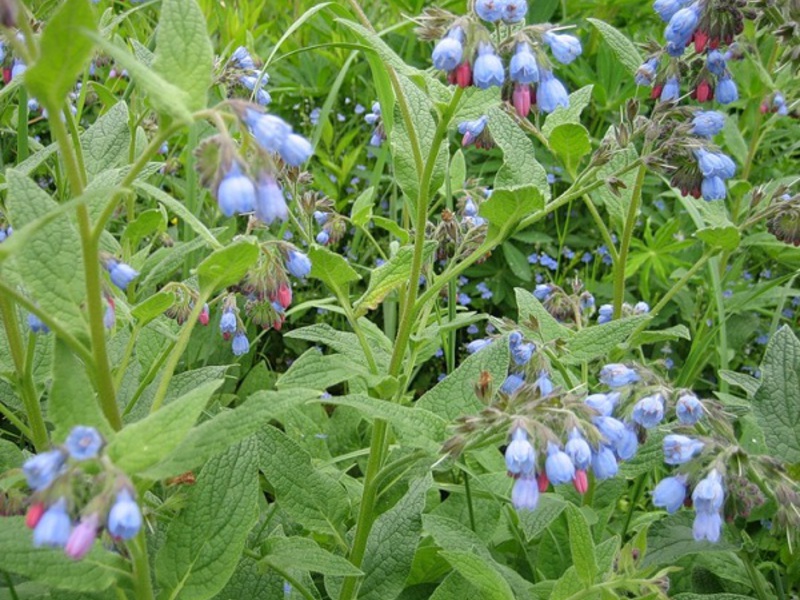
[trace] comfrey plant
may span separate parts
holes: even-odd
[[[0,200],[0,542],[1,595],[160,598],[374,598],[482,596],[509,598],[669,597],[687,593],[786,597],[797,581],[797,360],[800,343],[789,327],[800,219],[796,181],[783,176],[788,158],[768,154],[785,141],[774,129],[795,115],[794,84],[776,65],[792,65],[795,44],[769,45],[738,17],[787,37],[793,13],[783,7],[706,2],[655,5],[665,19],[667,46],[643,56],[624,34],[605,22],[545,23],[557,10],[516,0],[477,0],[428,11],[416,21],[428,47],[408,43],[400,57],[396,4],[317,3],[300,16],[237,2],[224,11],[194,0],[169,0],[137,6],[70,0],[35,7],[0,1],[4,86],[0,91],[4,170]],[[653,106],[635,99],[636,83],[660,88]],[[736,116],[692,102],[711,98],[737,108]],[[758,370],[758,378],[736,370],[742,364]]]

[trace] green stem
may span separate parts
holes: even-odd
[[[45,450],[48,445],[48,438],[45,424],[43,418],[39,401],[30,371],[26,365],[26,353],[17,318],[16,310],[7,296],[3,295],[0,298],[0,310],[8,343],[18,380],[19,392],[24,404],[32,436],[32,441],[37,452]]]
[[[728,340],[724,299],[720,273],[726,263],[721,261],[719,257],[715,257],[709,264],[709,269],[712,281],[715,302],[719,327],[719,342],[718,353],[720,360],[719,370],[728,370],[729,366],[728,349]],[[723,380],[719,384],[721,392],[728,392],[728,385],[727,381]]]
[[[58,105],[48,104],[46,107],[51,117],[49,120],[51,131],[59,146],[70,186],[72,197],[78,197],[83,191],[83,179],[80,168],[71,139],[62,120],[59,117],[59,109]]]
[[[388,428],[386,420],[376,419],[373,426],[370,448],[370,452],[365,475],[363,491],[352,549],[349,557],[350,563],[359,568],[363,559],[368,537],[374,518],[374,507],[377,489],[375,481],[383,461],[383,450]],[[358,577],[353,576],[345,578],[338,600],[349,600],[354,597]]]
[[[79,204],[77,208],[78,222],[80,232],[87,292],[87,305],[97,388],[100,406],[110,425],[116,430],[121,430],[122,423],[116,401],[116,395],[106,346],[104,316],[102,301],[102,284],[97,239],[93,236],[88,209],[85,204]]]
[[[473,505],[471,489],[470,485],[469,474],[464,470],[462,470],[462,473],[467,504],[470,526],[473,531],[476,531],[476,524]]]
[[[143,528],[136,537],[127,544],[131,555],[133,566],[133,574],[134,591],[136,600],[153,600],[154,596],[150,572],[150,568],[144,531]]]
[[[24,87],[20,87],[18,93],[18,113],[17,136],[17,164],[21,163],[27,158],[29,153],[28,136],[28,98],[27,91]]]
[[[165,399],[170,381],[180,359],[187,347],[193,330],[203,309],[211,294],[209,291],[201,292],[200,296],[182,329],[176,343],[171,352],[167,361],[149,413],[153,413],[159,410]],[[208,288],[213,289],[217,286],[215,284]]]
[[[775,597],[765,588],[763,578],[759,576],[757,569],[753,563],[752,558],[749,552],[743,551],[739,553],[745,566],[747,572],[757,596],[761,600],[769,600]]]
[[[195,123],[189,127],[185,163],[186,191],[185,196],[187,209],[194,215],[198,217],[198,187],[197,174],[195,168],[195,157],[194,153],[198,142],[198,125]],[[194,232],[187,222],[183,222],[182,227],[183,241],[187,242],[194,238]],[[188,278],[193,261],[191,256],[187,256],[184,262],[183,269],[183,275],[184,279]]]
[[[633,492],[633,496],[630,500],[628,509],[625,521],[621,535],[622,542],[624,543],[633,515],[636,506],[641,496],[647,476],[648,476],[646,472],[638,476],[636,480]]]
[[[87,174],[85,166],[82,147],[80,143],[80,138],[76,122],[69,105],[66,102],[63,111],[74,151],[79,173],[81,177],[83,188],[87,183]]]
[[[636,177],[631,200],[624,227],[617,261],[614,262],[613,319],[621,318],[622,305],[624,300],[627,258],[639,208],[641,204],[642,189],[647,168],[641,163]]]
[[[620,259],[608,229],[592,200],[586,193],[582,197],[586,206],[595,222],[608,249],[609,254],[613,262],[615,263]]]

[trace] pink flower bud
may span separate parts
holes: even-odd
[[[89,552],[97,536],[99,527],[99,519],[97,513],[93,513],[88,516],[83,518],[77,526],[72,531],[65,547],[65,553],[71,558],[75,560],[80,560]]]
[[[546,492],[549,486],[549,480],[545,471],[543,470],[537,474],[537,479],[538,489],[540,493]]]
[[[588,489],[588,481],[587,474],[585,470],[576,470],[575,475],[573,479],[573,483],[575,488],[578,493],[582,495],[586,493]]]
[[[45,506],[43,502],[36,502],[30,506],[26,514],[25,522],[27,527],[31,529],[35,528],[45,511]]]

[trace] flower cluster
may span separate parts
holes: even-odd
[[[94,542],[105,528],[113,540],[131,540],[139,531],[142,524],[141,510],[135,500],[135,492],[132,484],[125,474],[116,469],[102,454],[104,442],[99,432],[92,427],[76,426],[70,432],[63,446],[37,455],[26,461],[22,469],[33,492],[32,502],[26,516],[26,525],[33,530],[33,542],[36,547],[46,546],[63,548],[66,554],[73,559],[81,559],[90,551]],[[99,469],[99,474],[90,476],[82,467],[89,463],[93,474]]]
[[[645,301],[641,301],[632,306],[628,302],[622,304],[622,317],[643,315],[650,313],[650,307]],[[599,307],[598,312],[597,323],[602,324],[607,323],[613,320],[613,304],[604,304]]]
[[[721,104],[728,104],[738,100],[738,89],[727,66],[730,61],[740,58],[740,51],[733,42],[735,36],[742,32],[744,16],[751,18],[755,15],[750,11],[743,12],[740,3],[735,0],[725,0],[713,3],[700,0],[655,0],[654,9],[666,24],[664,35],[666,43],[662,50],[648,58],[640,67],[635,77],[636,84],[653,86],[651,97],[659,99],[663,102],[678,100],[681,95],[681,79],[688,71],[693,80],[691,96],[701,102],[715,99]],[[684,61],[685,48],[693,44],[695,54],[702,61]],[[720,50],[723,44],[728,46],[727,51]],[[663,72],[659,75],[659,66]]]
[[[545,113],[553,112],[558,106],[568,106],[569,100],[566,88],[553,74],[552,64],[544,49],[548,47],[555,61],[567,65],[582,53],[581,42],[574,36],[561,33],[549,24],[525,26],[524,21],[528,8],[526,0],[477,0],[474,4],[474,14],[458,18],[451,16],[429,19],[436,24],[419,29],[422,36],[435,39],[436,33],[443,32],[432,53],[432,61],[435,68],[446,73],[450,83],[462,87],[473,85],[482,89],[502,87],[505,99],[511,102],[521,117],[527,117],[532,107],[537,106]],[[491,33],[481,21],[498,26],[501,22],[507,25],[515,26],[508,37],[497,45],[493,41]],[[501,55],[507,55],[507,71]]]
[[[240,45],[232,54],[230,63],[236,71],[235,76],[241,85],[254,94],[256,102],[261,106],[265,106],[271,102],[271,95],[264,89],[269,81],[269,76],[258,68],[248,49]]]
[[[187,320],[199,299],[199,294],[197,290],[183,283],[175,282],[170,282],[161,288],[161,291],[173,294],[174,300],[172,306],[165,311],[166,316],[176,321],[179,325],[183,325]],[[207,326],[210,321],[210,309],[208,304],[205,302],[198,316],[198,321],[202,326]]]

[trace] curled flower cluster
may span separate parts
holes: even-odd
[[[463,87],[473,85],[479,88],[501,87],[506,100],[511,102],[521,117],[527,117],[534,105],[547,114],[552,112],[559,106],[569,106],[567,88],[553,75],[551,62],[543,48],[548,47],[555,61],[567,65],[582,53],[582,46],[577,37],[559,32],[549,24],[543,25],[525,26],[523,22],[528,9],[526,0],[477,0],[474,4],[474,14],[459,18],[452,17],[435,27],[419,31],[425,37],[432,37],[435,31],[445,31],[433,49],[432,60],[435,68],[447,74],[449,83]],[[504,23],[508,25],[521,24],[505,40],[496,45],[489,30],[481,21],[493,24]],[[507,71],[501,55],[508,55]]]
[[[622,317],[643,315],[650,313],[650,307],[645,301],[641,301],[632,306],[628,302],[622,304]],[[598,312],[597,323],[602,324],[607,323],[613,320],[613,304],[604,304],[599,307]]]
[[[268,105],[271,101],[271,97],[265,88],[269,81],[269,76],[257,68],[254,60],[248,50],[244,46],[239,46],[233,53],[230,61],[232,65],[236,70],[235,76],[237,77],[239,83],[252,93],[254,93],[256,102],[262,106]]]
[[[142,524],[141,510],[135,500],[135,491],[129,479],[102,456],[103,438],[95,428],[77,425],[72,429],[63,446],[37,455],[26,461],[22,468],[29,486],[33,491],[32,501],[26,516],[26,525],[33,530],[33,542],[36,547],[46,546],[63,548],[69,557],[77,560],[83,558],[91,549],[94,542],[105,528],[114,540],[131,540],[139,531]],[[89,461],[100,468],[100,473],[89,478],[81,467]],[[78,493],[78,488],[84,488],[82,493]],[[92,498],[84,503],[86,497]]]

